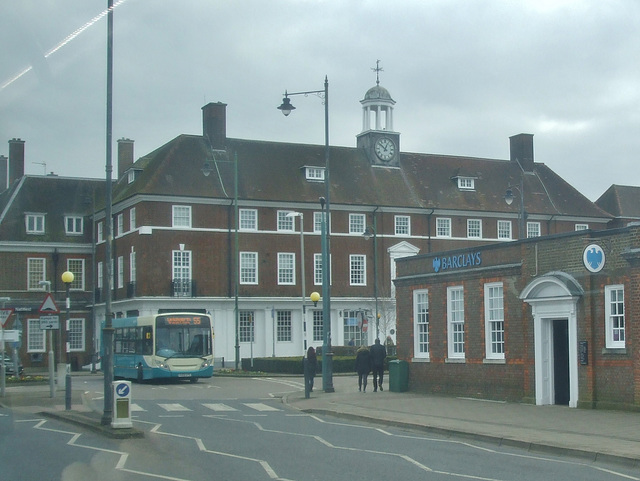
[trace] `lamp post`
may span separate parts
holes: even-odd
[[[319,90],[289,93],[285,91],[283,102],[278,108],[287,117],[295,108],[290,102],[289,96],[314,94],[324,100],[325,135],[325,171],[324,175],[325,191],[325,196],[320,198],[322,210],[322,227],[321,231],[322,241],[322,289],[323,311],[323,350],[322,354],[323,388],[324,392],[335,392],[332,377],[332,360],[333,354],[331,346],[330,289],[330,229],[328,225],[330,212],[330,173],[329,150],[329,118],[328,113],[329,97],[328,79],[325,75],[324,90]]]
[[[378,306],[378,290],[377,281],[378,277],[377,272],[377,238],[376,219],[374,215],[374,226],[368,226],[362,234],[365,239],[368,240],[373,236],[373,258],[374,262],[373,264],[374,270],[373,274],[374,280],[373,279],[374,295],[375,308],[376,330],[376,339],[379,339],[379,322],[380,316]]]
[[[106,110],[106,155],[105,170],[106,174],[105,197],[105,279],[104,283],[105,289],[105,323],[102,333],[102,339],[103,356],[101,360],[101,365],[104,375],[103,393],[104,401],[104,406],[101,425],[109,425],[113,417],[113,398],[112,394],[113,372],[113,355],[114,333],[112,321],[112,306],[111,302],[112,290],[112,273],[113,269],[111,244],[112,240],[112,115],[113,97],[112,93],[113,87],[113,0],[107,0],[108,5],[107,22],[107,51]]]
[[[304,229],[303,212],[293,212],[293,211],[286,214],[287,217],[300,217],[300,245],[301,285],[301,294],[302,310],[301,314],[302,318],[302,329],[303,351],[303,356],[306,352],[307,348],[306,316],[305,294],[306,290],[305,283],[305,266],[304,243]]]
[[[4,327],[3,328],[4,318],[0,322],[0,357],[1,355],[0,364],[0,397],[5,398],[6,382],[5,375],[6,377],[5,354]],[[2,302],[2,308],[5,309],[5,303],[11,299],[8,297],[0,297],[0,301]],[[18,373],[18,365],[14,365],[14,373]]]
[[[234,155],[234,161],[228,160],[228,155],[226,150],[220,150],[212,149],[213,159],[213,163],[222,162],[226,163],[233,162],[234,166],[234,198],[233,202],[234,208],[234,275],[234,306],[235,328],[235,371],[239,370],[240,355],[239,332],[239,245],[238,233],[239,227],[238,190],[238,164],[237,151]],[[201,170],[205,177],[208,177],[214,169],[209,162],[205,162]],[[223,158],[216,158],[216,155],[219,155]]]
[[[527,214],[525,210],[523,180],[521,176],[519,187],[509,185],[504,196],[504,199],[507,205],[511,205],[514,201],[515,197],[513,193],[513,189],[517,190],[519,194],[520,198],[518,221],[519,239],[526,238],[525,223],[526,218]]]
[[[69,271],[65,271],[61,277],[66,289],[66,342],[66,359],[67,363],[65,381],[65,410],[71,410],[71,380],[69,360],[69,353],[70,347],[69,340],[70,318],[70,286],[74,279],[74,274]]]

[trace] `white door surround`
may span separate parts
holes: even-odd
[[[554,321],[567,321],[568,328],[569,390],[569,407],[577,407],[578,395],[577,309],[578,299],[584,295],[584,290],[572,276],[563,272],[554,271],[537,278],[528,284],[520,295],[520,299],[531,305],[534,324],[535,364],[535,393],[536,405],[555,404],[554,365],[555,359],[553,346],[554,326]]]

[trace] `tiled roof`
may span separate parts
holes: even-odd
[[[611,185],[595,203],[604,210],[616,217],[631,219],[640,219],[640,187],[616,185]]]
[[[561,215],[607,219],[611,217],[542,163],[534,163],[532,173],[524,173],[516,161],[411,153],[400,153],[400,168],[371,166],[364,152],[354,147],[330,147],[331,204],[429,209],[433,208],[462,211],[518,212],[518,200],[508,207],[503,199],[507,186],[519,186],[522,177],[526,209],[529,214]],[[237,153],[239,182],[239,199],[247,201],[317,203],[319,197],[324,195],[324,183],[305,180],[303,166],[325,167],[324,146],[235,139],[227,139],[226,145],[231,159]],[[211,148],[202,136],[182,135],[135,162],[134,168],[143,169],[133,184],[128,184],[126,177],[120,179],[114,193],[114,202],[139,194],[225,198],[233,198],[233,162],[219,162],[217,171],[205,178],[201,170],[205,161],[212,162]],[[468,191],[458,189],[457,176],[474,177],[476,189]]]

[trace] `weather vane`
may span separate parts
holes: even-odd
[[[377,60],[376,62],[376,66],[375,68],[371,68],[371,70],[376,72],[376,84],[379,85],[379,72],[384,71],[382,67],[379,66],[380,62],[380,60]]]

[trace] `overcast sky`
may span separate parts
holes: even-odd
[[[401,151],[509,159],[509,136],[524,132],[534,134],[534,160],[544,163],[594,201],[612,184],[640,185],[640,60],[640,0],[366,0],[114,0],[114,82],[113,139],[125,137],[135,140],[135,158],[143,156],[181,134],[201,134],[201,107],[209,102],[227,102],[227,136],[236,138],[324,144],[323,102],[314,96],[292,98],[297,110],[286,119],[277,109],[284,91],[322,90],[325,74],[330,83],[330,144],[354,147],[362,125],[360,100],[376,80],[372,67],[381,60],[380,82],[395,99],[394,127],[401,135]],[[0,154],[8,155],[8,141],[15,137],[26,141],[26,173],[103,178],[105,174],[106,60],[107,0],[24,0],[1,3],[0,17]]]

